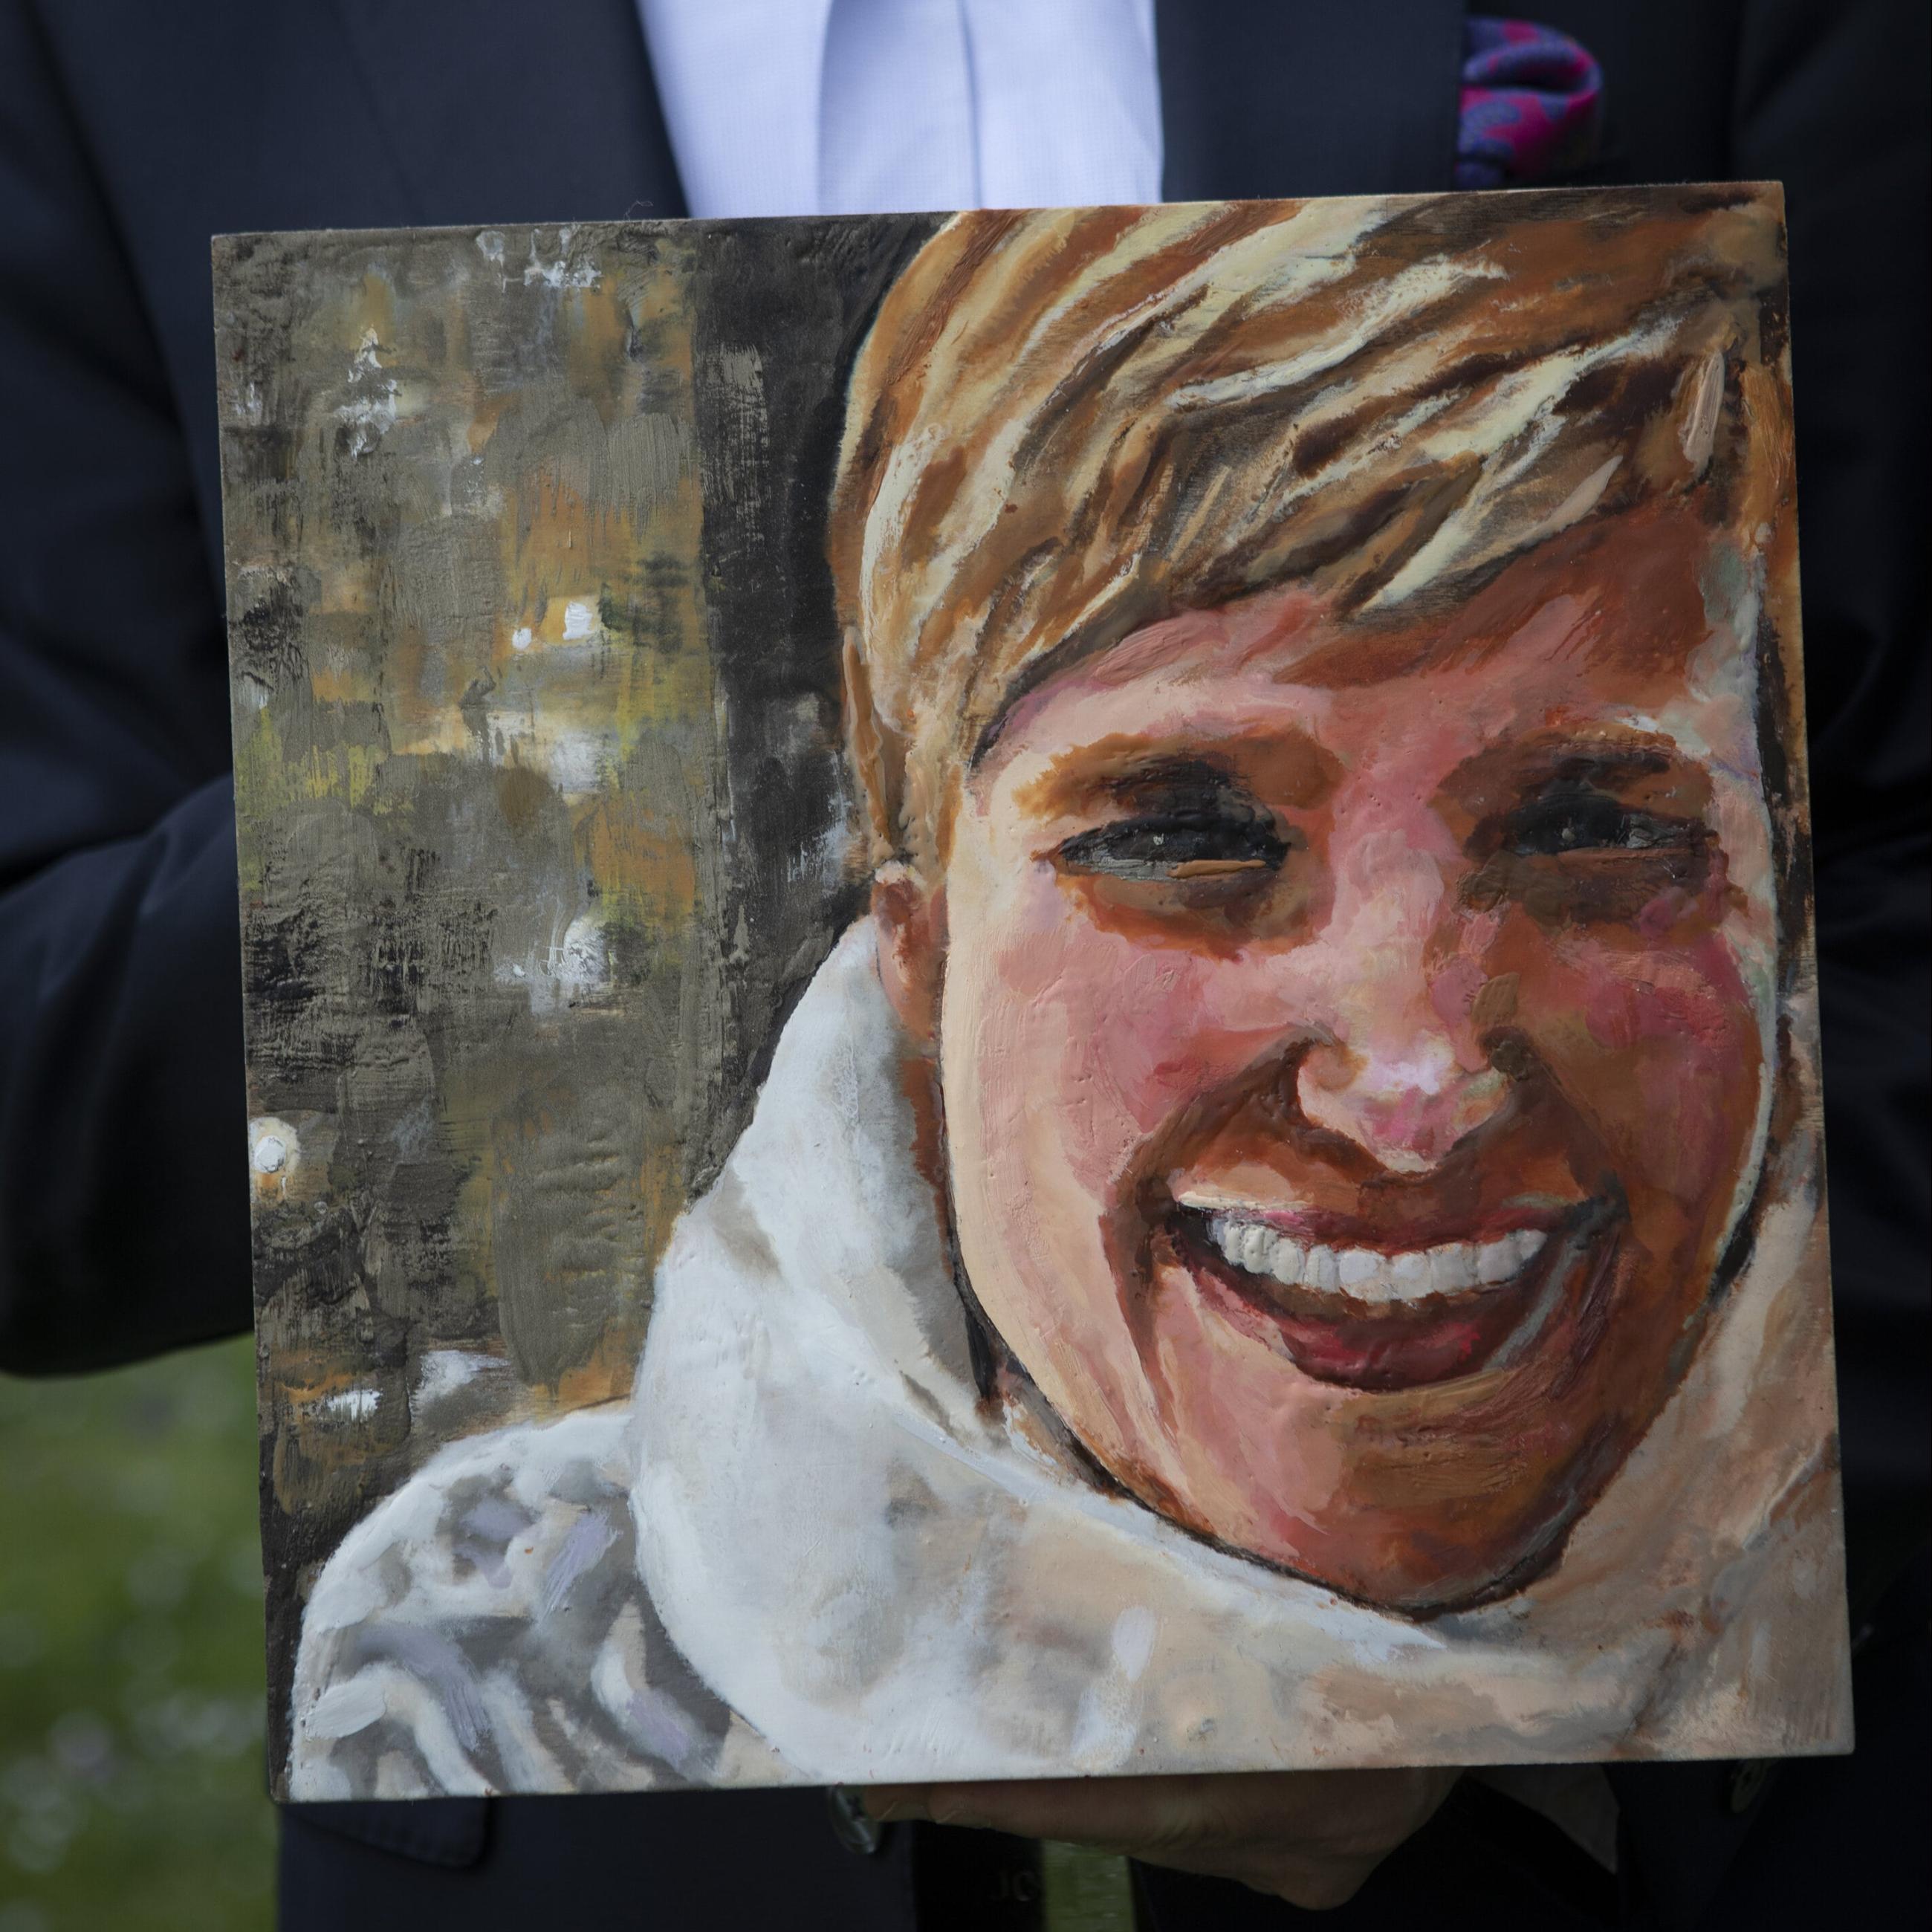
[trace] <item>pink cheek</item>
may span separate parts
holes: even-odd
[[[1096,986],[1101,996],[1091,1030],[1082,1042],[1084,1070],[1138,1139],[1171,1118],[1176,1110],[1217,1086],[1246,1058],[1243,1048],[1205,1019],[1212,1008],[1216,967],[1184,956],[1148,955],[1127,948],[1117,968]]]
[[[1673,935],[1685,928],[1687,921],[1702,921],[1707,940],[1714,939],[1716,930],[1723,922],[1732,893],[1730,868],[1722,850],[1713,854],[1708,876],[1694,893],[1676,886],[1660,892],[1641,910],[1634,923],[1639,938],[1662,949],[1671,946]]]
[[[1754,1113],[1760,1051],[1754,1015],[1728,950],[1714,935],[1692,948],[1628,955],[1574,941],[1550,977],[1534,990],[1534,1010],[1558,1018],[1552,1034],[1580,1032],[1574,1050],[1551,1052],[1574,1102],[1588,1115],[1607,1144],[1633,1165],[1632,1175],[1685,1200],[1695,1198],[1724,1177]]]
[[[1170,1118],[1176,1108],[1214,1090],[1243,1068],[1253,1050],[1251,1039],[1221,1029],[1212,1021],[1218,980],[1238,969],[1196,960],[1165,964],[1151,960],[1125,980],[1118,1022],[1102,1036],[1110,1076],[1143,1132]]]
[[[1016,1064],[1048,1076],[1038,1090],[1056,1093],[1055,1106],[1086,1120],[1090,1160],[1111,1172],[1122,1152],[1171,1119],[1177,1110],[1240,1071],[1254,1052],[1252,1040],[1215,1025],[1211,1019],[1222,979],[1238,968],[1176,949],[1155,952],[1074,917],[1050,918],[1047,907],[1034,904],[1003,961],[999,978],[1017,1011],[1012,1040]]]

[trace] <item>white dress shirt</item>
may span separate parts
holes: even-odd
[[[691,214],[715,217],[1151,202],[1160,200],[1162,146],[1152,0],[638,0],[668,132]]]

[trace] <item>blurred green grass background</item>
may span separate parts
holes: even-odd
[[[256,1438],[253,1341],[248,1336],[100,1376],[42,1382],[0,1378],[0,1932],[260,1932],[272,1924],[274,1824],[262,1776],[263,1688],[262,1601],[255,1498]]]

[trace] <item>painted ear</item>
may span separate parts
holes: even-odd
[[[896,862],[881,868],[872,884],[871,913],[876,932],[880,977],[896,1014],[908,1034],[922,1046],[936,1042],[945,945],[944,890],[928,888],[908,866]]]

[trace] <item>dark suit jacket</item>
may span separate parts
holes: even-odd
[[[679,214],[684,207],[632,0],[556,0],[526,10],[484,0],[0,0],[0,1367],[28,1373],[82,1371],[242,1329],[250,1316],[238,992],[208,243],[220,231]],[[1912,0],[1525,0],[1525,11],[1577,34],[1604,64],[1611,122],[1592,181],[1777,177],[1787,184],[1832,1216],[1856,1620],[1863,1621],[1923,1536],[1926,1487],[1926,486],[1925,8]],[[644,1924],[904,1924],[913,1863],[945,1859],[943,1835],[904,1833],[873,1860],[836,1847],[812,1800],[784,1795],[347,1808],[290,1827],[290,1923],[440,1922],[461,1875],[472,1925],[555,1906],[557,1874],[602,1873]],[[1163,0],[1157,11],[1170,198],[1426,190],[1449,186],[1463,9],[1451,0]],[[1792,1770],[1753,1798],[1728,1766],[1625,1774],[1626,1892],[1676,1924],[1752,1882],[1791,1900],[1790,1839],[1760,1822],[1783,1788],[1802,1787],[1812,1820],[1859,1788],[1845,1766]],[[1454,1897],[1499,1900],[1538,1861],[1473,1797],[1409,1847],[1358,1904],[1393,1924],[1402,1870],[1438,1925]],[[1162,1924],[1236,1924],[1249,1906],[1210,1886],[1156,1880]],[[1846,1826],[1874,1837],[1868,1792]]]

